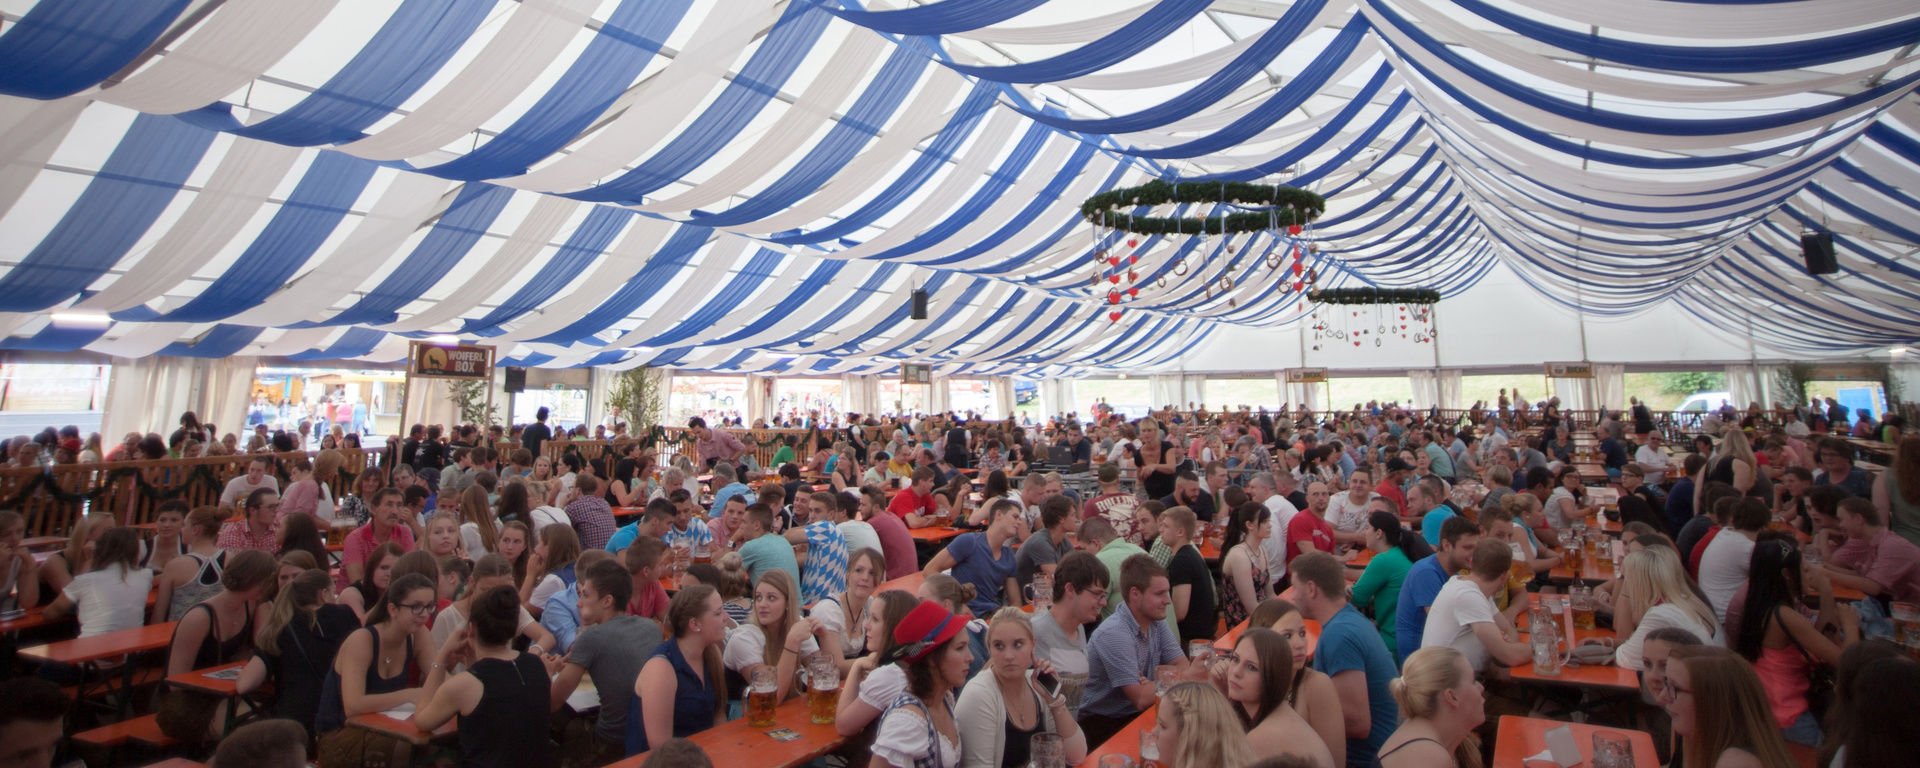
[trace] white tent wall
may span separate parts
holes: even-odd
[[[1426,409],[1435,406],[1439,402],[1438,384],[1435,371],[1424,369],[1413,369],[1406,372],[1412,386],[1412,396],[1409,404],[1416,409]]]
[[[1016,402],[1013,378],[1004,376],[989,377],[989,387],[995,407],[995,417],[1005,419],[1014,413]]]
[[[1595,364],[1593,368],[1594,379],[1591,384],[1596,407],[1617,410],[1625,409],[1627,405],[1627,395],[1625,391],[1625,366],[1621,364]]]
[[[222,432],[239,432],[244,423],[258,361],[253,356],[214,359],[172,357],[112,358],[106,402],[102,417],[102,438],[111,443],[128,432],[158,433],[165,439],[177,428],[181,414],[192,410],[203,424],[213,424]]]
[[[942,413],[949,410],[951,401],[948,377],[936,374],[932,378],[928,391],[926,411],[930,413]]]
[[[409,382],[402,422],[409,428],[413,424],[431,424],[450,425],[461,423],[458,412],[449,396],[449,381],[440,379],[414,378]]]
[[[1038,380],[1040,403],[1043,414],[1050,416],[1062,414],[1079,410],[1075,402],[1076,381],[1072,379],[1058,378],[1047,378]]]
[[[1448,369],[1437,372],[1436,377],[1439,405],[1443,409],[1463,409],[1468,405],[1463,398],[1463,373],[1457,369]]]

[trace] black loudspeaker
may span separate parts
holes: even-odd
[[[1836,274],[1838,269],[1834,251],[1832,233],[1828,232],[1803,233],[1801,240],[1804,261],[1807,272],[1811,275]]]
[[[917,289],[912,292],[911,297],[910,320],[925,320],[928,316],[928,295],[924,289]]]
[[[507,367],[504,374],[505,393],[519,393],[525,391],[527,372],[525,368]]]

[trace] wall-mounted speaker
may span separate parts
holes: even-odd
[[[1801,235],[1801,242],[1806,270],[1811,275],[1836,274],[1838,270],[1833,244],[1832,234],[1828,232],[1814,232]]]
[[[923,289],[917,289],[912,292],[911,296],[910,319],[915,320],[925,320],[928,316],[928,293]]]
[[[509,393],[519,393],[524,391],[526,386],[527,372],[526,368],[512,367],[507,367],[504,372],[504,392]]]

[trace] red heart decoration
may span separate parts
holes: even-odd
[[[1127,276],[1128,281],[1133,282],[1137,282],[1139,278],[1137,272],[1129,271]]]
[[[1292,265],[1292,269],[1293,273],[1297,276],[1303,274],[1303,266],[1297,262]]]
[[[1303,287],[1303,283],[1300,281],[1295,281],[1292,286],[1293,291],[1300,291]],[[1357,313],[1354,314],[1357,316]]]
[[[1129,255],[1129,264],[1136,264],[1139,260],[1139,255]]]
[[[1361,342],[1359,341],[1355,341],[1353,345],[1357,347],[1361,346]]]
[[[1288,226],[1288,231],[1290,235],[1299,235],[1303,229],[1301,225],[1296,224]]]
[[[1117,266],[1119,262],[1119,256],[1111,256],[1107,258],[1107,263],[1111,266]]]
[[[1138,238],[1130,238],[1128,241],[1128,247],[1137,247],[1138,243]]]
[[[1110,283],[1117,284],[1119,281],[1120,277],[1117,273],[1109,276]]]
[[[1108,295],[1109,303],[1112,304],[1117,304],[1120,300],[1120,295],[1119,291],[1110,291]]]
[[[1121,312],[1116,310],[1109,313],[1109,317],[1111,322],[1117,322],[1123,314]]]
[[[1407,325],[1403,323],[1402,325],[1401,323],[1401,328],[1403,329],[1407,328]]]
[[[1127,291],[1128,297],[1137,297],[1139,290],[1137,287],[1130,287]]]

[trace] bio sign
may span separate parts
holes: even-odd
[[[495,347],[489,346],[465,345],[431,345],[414,342],[411,357],[411,374],[418,377],[475,380],[487,380],[491,378]]]

